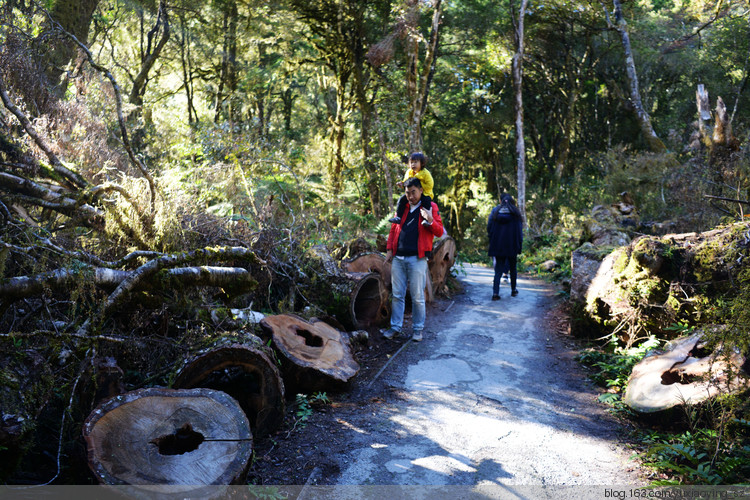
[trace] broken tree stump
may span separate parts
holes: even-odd
[[[706,349],[701,332],[670,342],[664,352],[648,356],[635,365],[630,376],[623,402],[637,412],[646,414],[655,413],[685,404],[695,404],[718,395],[749,387],[747,376],[740,375],[745,358],[738,353],[722,354],[720,348],[712,352]]]
[[[456,252],[456,244],[454,239],[449,236],[438,240],[434,243],[432,257],[428,262],[429,272],[432,285],[432,292],[435,294],[442,292],[445,287],[447,278],[452,267],[455,262]]]
[[[255,436],[267,435],[282,423],[285,412],[284,386],[280,372],[274,363],[274,356],[269,347],[265,346],[260,338],[250,334],[246,334],[240,339],[223,340],[211,347],[202,351],[185,363],[178,373],[173,384],[173,388],[184,389],[203,387],[223,391],[237,400],[245,413]]]
[[[347,335],[322,321],[309,322],[295,315],[284,314],[273,316],[266,316],[261,322],[261,327],[270,335],[272,342],[282,361],[282,369],[285,385],[290,388],[291,393],[309,393],[319,391],[342,389],[359,370],[359,366],[352,354]]]
[[[252,436],[248,420],[238,403],[226,393],[209,389],[176,390],[161,388],[148,388],[127,393],[107,400],[91,413],[83,425],[83,436],[87,445],[89,466],[100,483],[110,485],[191,485],[195,486],[236,484],[243,482],[252,453]]]

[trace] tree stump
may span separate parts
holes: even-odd
[[[190,485],[194,488],[205,485],[221,485],[241,483],[244,479],[252,452],[252,435],[247,418],[238,403],[225,393],[209,389],[178,390],[159,388],[150,388],[130,392],[107,400],[90,414],[83,426],[83,436],[87,445],[89,466],[100,483],[111,485]]]
[[[449,272],[455,262],[456,250],[456,244],[454,239],[450,237],[446,237],[436,241],[433,247],[433,253],[432,257],[428,262],[429,269],[432,286],[432,292],[435,294],[440,293],[444,290]]]
[[[184,389],[201,387],[223,391],[237,400],[245,413],[255,436],[265,435],[279,426],[283,420],[285,412],[284,393],[284,386],[281,375],[273,360],[273,354],[260,338],[248,334],[241,342],[228,342],[224,345],[215,345],[199,353],[182,367],[173,384],[173,388]]]
[[[734,352],[727,357],[718,350],[713,352],[706,350],[700,333],[672,341],[663,353],[648,356],[635,365],[629,379],[623,402],[634,410],[645,414],[658,412],[687,403],[694,404],[721,394],[738,390],[749,386],[746,376],[740,376],[745,358]]]
[[[273,345],[282,359],[282,370],[285,384],[294,393],[298,392],[307,393],[319,391],[342,389],[359,370],[359,365],[353,357],[347,335],[322,321],[309,322],[292,314],[268,316],[261,321],[261,327],[270,334]]]

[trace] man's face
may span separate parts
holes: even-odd
[[[420,200],[422,195],[423,189],[415,186],[405,188],[405,195],[407,199],[412,206],[416,205]]]

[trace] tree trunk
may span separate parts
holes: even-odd
[[[129,102],[134,105],[140,107],[143,103],[143,97],[148,79],[149,74],[170,36],[170,26],[166,3],[162,0],[159,4],[156,23],[147,36],[148,41],[146,49],[141,55],[141,67],[133,82],[133,86],[129,98]],[[154,39],[161,32],[158,42]]]
[[[428,264],[431,280],[433,293],[437,294],[445,291],[446,281],[449,274],[450,270],[455,262],[456,250],[456,244],[454,239],[450,237],[446,237],[437,241],[433,248],[433,255]]]
[[[641,129],[644,139],[652,152],[659,153],[666,151],[666,147],[656,134],[651,123],[650,116],[643,106],[640,95],[638,79],[633,56],[626,22],[623,15],[620,0],[613,0],[614,7],[615,25],[609,25],[620,34],[625,56],[626,73],[630,91],[630,98],[636,118]]]
[[[269,348],[264,345],[261,339],[248,333],[246,337],[236,342],[232,340],[224,340],[198,354],[182,366],[172,386],[177,389],[208,388],[225,392],[237,400],[245,413],[255,436],[267,435],[282,423],[285,414],[284,393],[284,385],[279,371],[274,364],[274,358]]]
[[[512,71],[515,99],[515,121],[516,143],[517,183],[517,195],[518,207],[521,213],[524,226],[527,222],[526,211],[526,195],[525,191],[526,183],[526,164],[525,160],[526,153],[525,149],[523,120],[522,77],[522,63],[524,55],[524,21],[528,0],[521,0],[521,6],[518,15],[518,20],[515,26],[515,34],[517,50],[512,59]]]
[[[50,14],[53,20],[58,23],[67,32],[73,35],[83,44],[87,44],[90,24],[94,12],[99,4],[99,0],[55,0],[50,7]],[[51,52],[49,64],[47,66],[46,74],[53,86],[57,86],[64,72],[65,66],[76,57],[77,47],[76,43],[65,37],[61,42],[55,45]],[[45,30],[39,35],[38,40],[45,40],[49,38],[49,30]],[[58,96],[62,97],[66,89],[64,85],[59,88]],[[55,26],[51,31],[55,31]]]
[[[260,323],[265,332],[271,337],[272,343],[282,360],[282,370],[285,384],[291,393],[309,393],[321,391],[342,389],[358,372],[360,367],[352,355],[348,335],[321,321],[307,321],[295,315],[286,314],[274,316],[266,316]]]
[[[734,351],[728,356],[720,353],[720,349],[714,352],[708,351],[702,339],[702,332],[672,341],[666,351],[660,354],[646,357],[634,367],[628,383],[623,402],[633,409],[641,413],[655,413],[685,404],[694,404],[721,394],[747,388],[750,384],[743,374],[742,368],[746,358]]]
[[[176,390],[160,388],[150,388],[130,392],[106,401],[89,415],[83,426],[83,436],[87,445],[89,466],[100,483],[114,485],[171,485],[176,493],[193,496],[201,486],[212,485],[240,484],[244,479],[252,453],[252,436],[247,418],[238,403],[224,392],[207,389]]]

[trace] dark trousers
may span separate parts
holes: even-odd
[[[493,287],[493,295],[499,295],[500,280],[503,273],[509,272],[510,277],[511,291],[516,290],[517,280],[517,256],[499,256],[495,258],[494,274]]]

